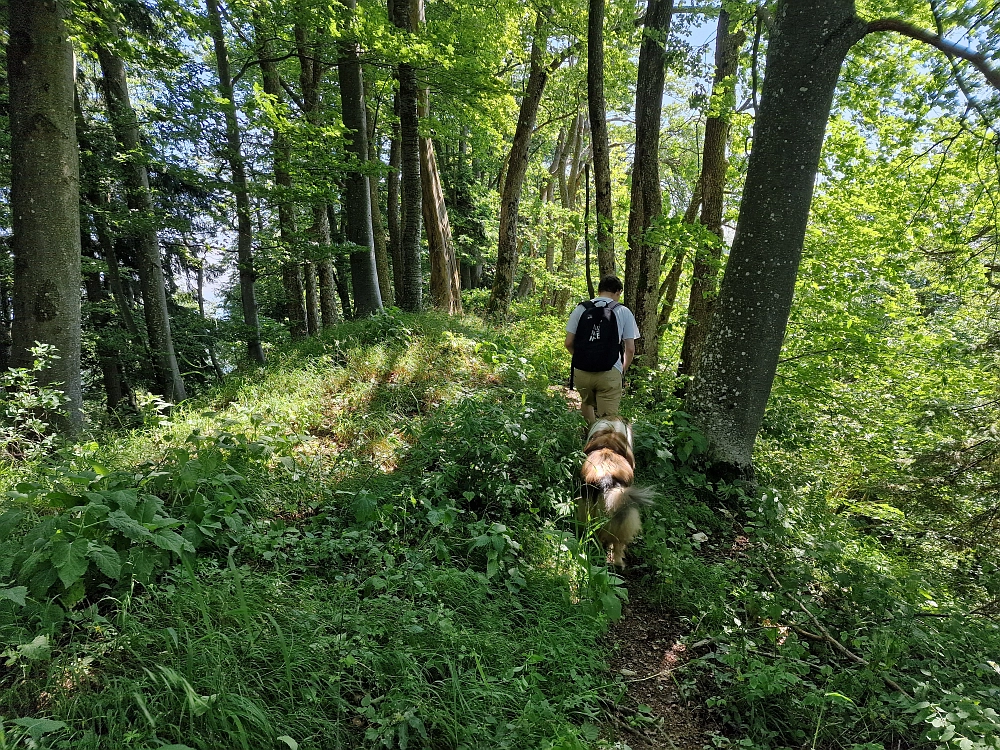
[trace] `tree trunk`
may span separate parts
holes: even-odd
[[[357,166],[349,171],[346,178],[345,206],[348,219],[348,239],[357,247],[351,254],[351,273],[354,296],[354,312],[357,317],[369,316],[382,310],[383,306],[378,284],[372,224],[371,193],[367,175],[361,170],[368,157],[366,110],[364,100],[364,90],[359,48],[356,42],[343,41],[339,44],[340,56],[338,71],[342,101],[342,117],[345,128],[349,131],[347,150],[356,160]],[[356,11],[356,0],[344,0],[351,21]]]
[[[289,323],[290,332],[293,339],[301,338],[308,334],[307,316],[304,297],[305,293],[302,277],[302,270],[299,263],[287,261],[281,265],[282,277],[282,283],[285,299],[285,306],[284,311]]]
[[[606,101],[604,91],[604,35],[603,31],[606,0],[590,0],[588,23],[588,62],[587,79],[589,116],[593,154],[596,218],[596,244],[600,277],[615,274],[615,262],[610,154],[606,115]]]
[[[255,292],[256,273],[254,267],[252,247],[252,224],[245,166],[227,51],[221,18],[217,0],[206,0],[217,62],[220,96],[226,124],[226,149],[232,175],[233,191],[236,202],[237,218],[237,256],[240,284],[242,309],[247,338],[248,354],[252,362],[262,364],[266,361],[260,338],[260,329]]]
[[[58,356],[38,378],[42,384],[56,384],[66,397],[65,415],[54,414],[49,420],[63,433],[72,434],[82,427],[81,360],[81,272],[79,164],[74,112],[74,54],[64,22],[67,10],[63,3],[40,0],[20,0],[8,6],[10,35],[7,56],[10,99],[12,248],[14,259],[11,365],[28,368],[34,359],[30,351],[36,341],[53,346]]]
[[[421,182],[422,186],[422,210],[429,251],[431,270],[431,296],[434,307],[452,314],[462,314],[460,279],[451,229],[433,143],[431,137],[421,137],[419,141]],[[429,114],[429,90],[425,88],[420,93],[420,115],[426,118]]]
[[[0,372],[6,371],[10,365],[11,346],[12,342],[11,335],[12,313],[10,299],[11,290],[5,278],[0,278]]]
[[[109,296],[102,283],[99,271],[93,269],[84,276],[84,285],[90,306],[89,315],[96,337],[96,350],[105,388],[107,409],[112,412],[129,391],[119,364],[122,360],[120,350],[111,343],[112,339],[108,332],[117,327],[108,309]],[[76,129],[80,152],[80,169],[81,181],[90,208],[94,214],[98,239],[95,246],[87,220],[86,206],[81,205],[81,249],[87,256],[96,260],[106,255],[114,243],[103,221],[98,221],[96,207],[100,206],[102,197],[97,182],[97,165],[89,130],[78,95],[74,96]],[[199,305],[201,299],[199,285]]]
[[[299,263],[293,257],[296,231],[294,206],[290,199],[292,180],[290,172],[291,147],[286,136],[277,127],[272,135],[273,170],[277,196],[279,235],[283,260],[281,266],[283,296],[283,313],[288,322],[291,338],[296,339],[306,336],[306,314],[304,302],[304,294]],[[282,97],[281,81],[268,33],[255,17],[255,31],[258,41],[258,56],[261,67],[263,92],[280,104]]]
[[[332,327],[341,321],[336,307],[336,285],[333,258],[327,258],[317,263],[320,299],[320,306],[323,328]]]
[[[401,250],[400,219],[400,131],[398,121],[392,125],[392,136],[390,147],[389,165],[390,169],[387,178],[387,225],[389,240],[389,248],[392,260],[392,275],[395,300],[400,300],[403,286],[403,264]],[[398,117],[398,98],[394,110]]]
[[[390,270],[389,251],[386,238],[386,230],[381,209],[379,188],[380,178],[376,176],[369,176],[370,199],[372,214],[372,230],[379,289],[384,305],[389,306],[394,305],[394,285]],[[376,127],[376,115],[369,103],[370,87],[366,80],[365,85],[366,117],[368,142],[368,161],[373,162],[380,162],[380,150]]]
[[[318,336],[321,326],[319,289],[317,283],[317,273],[315,264],[311,261],[307,261],[302,264],[305,281],[306,317],[307,332],[309,336]]]
[[[547,66],[544,59],[546,44],[544,16],[537,12],[534,38],[532,42],[529,75],[519,114],[511,148],[507,160],[507,171],[503,183],[499,224],[498,256],[494,282],[486,309],[487,317],[500,318],[507,314],[512,294],[518,257],[517,227],[521,192],[529,161],[529,148],[539,105],[549,74],[560,66],[568,52]]]
[[[422,194],[422,210],[429,251],[431,270],[431,296],[434,307],[452,314],[462,314],[460,273],[455,253],[453,239],[433,142],[431,136],[421,136],[419,142]],[[419,25],[425,21],[423,0],[411,0],[411,31],[419,34]],[[418,93],[418,115],[426,120],[430,114],[430,90],[425,85]]]
[[[637,356],[644,367],[655,366],[658,356],[658,308],[661,264],[659,247],[647,241],[646,234],[661,213],[662,205],[659,178],[659,147],[665,59],[665,41],[671,19],[673,0],[648,0],[637,74],[636,113],[636,139],[633,165],[625,280],[625,304],[634,312],[641,337],[637,344]]]
[[[314,327],[309,331],[313,335],[318,335],[320,327],[325,328],[338,324],[339,318],[335,303],[336,295],[332,260],[329,256],[331,249],[331,228],[327,214],[325,200],[317,199],[312,206],[313,222],[308,234],[315,249],[310,258],[311,275],[314,285],[311,293],[315,299],[311,300]],[[320,86],[324,71],[323,65],[317,60],[316,52],[310,49],[308,32],[302,23],[296,22],[293,29],[299,66],[299,78],[302,95],[302,111],[309,125],[317,126],[320,121]],[[318,289],[314,284],[318,274]],[[318,318],[315,310],[318,301]]]
[[[132,240],[135,251],[146,326],[155,378],[162,395],[177,401],[186,399],[186,390],[179,369],[173,345],[162,262],[156,230],[140,225],[138,231],[133,230]],[[141,225],[148,225],[153,220],[153,207],[147,170],[142,152],[138,122],[131,103],[123,61],[102,45],[97,45],[97,51],[103,75],[102,88],[114,133],[123,157],[122,164],[128,207],[137,214]],[[114,264],[109,257],[109,272],[117,274],[118,266],[116,256]],[[127,307],[128,291],[122,288],[122,296]],[[117,295],[112,277],[112,291]]]
[[[338,253],[334,258],[334,277],[338,295],[341,302],[341,308],[345,319],[353,319],[352,308],[349,289],[350,285],[350,267],[343,254]],[[332,204],[327,204],[327,212],[332,233],[337,243],[342,244],[346,238],[346,220],[342,220],[338,223]]]
[[[86,273],[84,280],[87,299],[90,304],[90,317],[96,336],[96,350],[105,390],[107,411],[114,411],[126,395],[126,387],[119,367],[120,353],[108,341],[108,332],[112,325],[111,319],[104,307],[109,298],[101,283],[100,274],[96,271]],[[81,238],[82,244],[88,244],[89,237],[85,235]],[[93,248],[89,248],[88,255],[94,258]]]
[[[773,382],[790,309],[822,143],[841,66],[848,50],[864,34],[865,24],[855,16],[853,0],[828,0],[810,4],[781,0],[775,12],[776,27],[770,41],[761,101],[736,232],[700,365],[686,399],[686,409],[709,440],[714,475],[729,477],[752,476],[752,451]]]
[[[715,69],[711,107],[712,115],[706,119],[701,177],[702,203],[701,223],[718,238],[716,242],[699,248],[694,260],[686,327],[677,372],[678,376],[692,376],[696,373],[715,304],[720,266],[724,241],[722,227],[725,182],[727,167],[726,149],[730,126],[730,119],[735,103],[734,83],[740,50],[746,35],[742,32],[729,34],[729,14],[723,9],[718,16]],[[682,397],[686,386],[686,381],[681,381],[677,394]]]
[[[400,250],[402,285],[398,295],[401,309],[418,312],[422,306],[422,275],[420,253],[420,227],[422,208],[422,196],[418,118],[418,90],[415,70],[410,64],[400,63],[397,72],[399,87],[397,99],[400,128],[400,152],[401,174],[400,182],[401,204],[401,217]],[[411,16],[409,0],[392,0],[391,15],[394,24],[407,33],[411,28]]]

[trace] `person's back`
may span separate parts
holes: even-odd
[[[602,278],[598,290],[599,296],[592,300],[581,302],[573,311],[567,324],[565,345],[572,355],[571,387],[575,384],[581,398],[583,415],[590,425],[598,418],[617,414],[621,398],[623,377],[634,356],[634,340],[640,337],[633,313],[618,302],[622,291],[622,282],[615,275]]]

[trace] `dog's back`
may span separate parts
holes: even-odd
[[[584,525],[595,519],[607,519],[598,533],[598,538],[604,546],[611,549],[614,564],[624,568],[624,552],[641,528],[638,506],[652,504],[653,493],[651,489],[633,487],[635,461],[632,446],[630,425],[621,418],[598,421],[591,429],[584,450],[587,457],[581,470],[582,490],[577,512],[577,521]]]

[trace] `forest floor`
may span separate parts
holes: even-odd
[[[705,444],[655,378],[633,383],[622,409],[634,422],[639,481],[661,491],[622,574],[608,567],[594,541],[578,541],[571,519],[584,434],[575,393],[566,392],[561,320],[533,314],[501,331],[470,318],[390,315],[342,325],[325,337],[275,351],[268,367],[236,374],[165,416],[151,409],[140,429],[118,430],[61,451],[38,465],[12,465],[0,472],[0,573],[0,740],[58,750],[417,748],[583,750],[821,747],[831,750],[877,750],[958,736],[953,750],[1000,750],[999,624],[990,615],[1000,587],[977,589],[961,551],[952,550],[944,571],[935,538],[884,513],[882,519],[830,510],[820,491],[764,490],[710,486],[692,458]],[[771,450],[773,473],[798,471],[801,453]],[[994,565],[982,550],[976,565]]]

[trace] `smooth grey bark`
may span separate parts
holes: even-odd
[[[678,376],[693,376],[697,370],[717,298],[717,286],[724,242],[722,224],[727,163],[726,150],[730,127],[730,119],[735,103],[735,78],[740,50],[745,38],[745,32],[730,33],[730,18],[727,11],[721,10],[717,26],[715,70],[712,94],[712,113],[706,121],[700,182],[702,197],[701,223],[716,237],[716,241],[699,248],[694,258],[686,325],[677,372]],[[682,381],[677,394],[682,397],[688,381]]]
[[[349,131],[347,149],[356,165],[346,174],[345,207],[348,221],[347,237],[357,248],[351,253],[350,262],[355,317],[365,317],[381,311],[383,307],[378,281],[372,225],[371,192],[367,175],[361,170],[368,159],[367,126],[363,79],[359,48],[356,42],[340,41],[339,48],[338,77],[340,84],[342,104],[342,117],[345,128]],[[352,20],[356,10],[356,0],[345,0],[344,4]]]
[[[638,66],[635,117],[636,123],[635,152],[632,170],[631,201],[628,229],[624,297],[625,304],[634,312],[641,337],[635,347],[642,366],[651,367],[657,363],[659,342],[658,311],[661,264],[659,247],[648,242],[647,233],[661,213],[662,205],[659,177],[659,147],[665,59],[665,41],[672,14],[673,0],[648,0]]]
[[[19,0],[8,7],[10,36],[7,54],[10,97],[12,248],[14,258],[11,366],[30,367],[35,341],[53,346],[58,357],[38,376],[41,383],[56,386],[66,396],[65,414],[52,414],[50,422],[65,434],[78,432],[83,422],[80,362],[81,330],[81,256],[78,146],[74,110],[74,61],[65,23],[67,9],[62,2]]]
[[[610,163],[610,151],[606,115],[606,102],[604,88],[604,34],[605,0],[590,0],[588,22],[588,67],[587,72],[588,106],[593,156],[596,218],[596,242],[600,277],[615,273],[615,254],[614,247],[612,189]]]
[[[252,246],[252,223],[245,165],[227,50],[219,7],[217,0],[206,0],[217,63],[220,97],[226,125],[226,156],[230,166],[233,193],[236,201],[237,223],[237,259],[240,284],[242,312],[246,329],[248,354],[251,361],[262,364],[266,361],[260,338],[260,329],[255,290],[256,275]]]
[[[775,11],[775,28],[769,44],[762,95],[735,236],[699,368],[686,396],[686,409],[709,440],[712,473],[722,477],[752,477],[752,451],[773,382],[791,306],[819,158],[840,69],[849,48],[864,35],[866,25],[855,16],[854,0],[825,0],[818,4],[782,0]]]
[[[528,165],[530,142],[543,92],[549,75],[557,69],[571,52],[569,48],[548,64],[545,63],[545,17],[539,11],[536,15],[535,33],[532,42],[528,80],[519,110],[519,116],[507,162],[506,174],[503,179],[499,225],[498,256],[494,282],[486,310],[487,317],[499,318],[507,315],[514,287],[514,276],[518,259],[517,227],[521,194]]]
[[[107,105],[112,128],[122,154],[122,171],[128,207],[138,218],[139,226],[131,230],[129,238],[135,253],[147,333],[155,378],[161,394],[178,402],[187,397],[173,345],[162,260],[157,234],[154,226],[154,210],[138,123],[131,101],[123,61],[107,47],[97,44],[97,51],[103,77],[101,88]],[[109,258],[109,273],[118,274],[117,255],[113,261]],[[121,296],[125,307],[129,306],[128,291],[123,286]],[[118,298],[117,280],[112,278],[112,291]]]
[[[400,124],[400,252],[402,285],[397,295],[401,309],[418,312],[422,307],[422,274],[420,252],[420,231],[422,208],[422,190],[420,168],[418,113],[418,90],[416,73],[412,65],[401,62],[396,70],[399,87],[397,98],[398,116]],[[411,29],[411,14],[409,0],[391,0],[390,15],[395,26],[408,34]]]
[[[275,128],[271,144],[279,230],[279,240],[284,258],[281,264],[283,299],[283,313],[287,321],[292,339],[303,338],[306,334],[306,316],[301,271],[298,260],[293,257],[296,231],[294,206],[290,199],[292,180],[290,172],[291,146],[281,129]],[[269,32],[263,28],[259,18],[255,16],[255,27],[262,78],[262,90],[279,104],[283,100],[280,76],[271,46]]]

